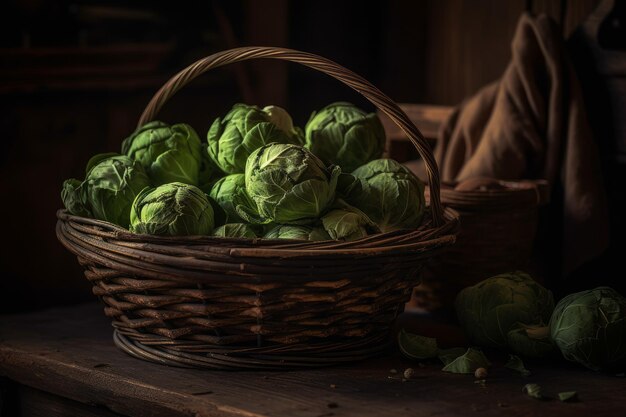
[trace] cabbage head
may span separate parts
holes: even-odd
[[[626,364],[626,299],[610,287],[599,287],[594,289],[571,294],[562,299],[557,305],[550,320],[550,329],[551,337],[566,359],[579,363],[593,370],[611,370],[617,368],[623,369]]]
[[[273,222],[280,224],[310,224],[320,217],[334,200],[337,181],[341,168],[335,166],[328,171],[322,161],[302,146],[287,144],[270,144],[258,148],[248,159],[245,172],[246,191],[256,207],[256,211],[243,205],[238,205],[236,209],[242,218],[251,223],[264,224]]]
[[[180,182],[193,185],[199,185],[199,173],[201,162],[201,142],[193,128],[186,124],[176,124],[171,126],[159,121],[153,121],[139,128],[130,136],[122,142],[122,153],[139,162],[144,168],[154,185],[159,185],[174,182]]]
[[[323,228],[319,227],[299,225],[277,225],[265,234],[264,238],[269,239],[288,239],[299,240],[318,241],[331,240],[331,238]]]
[[[383,154],[385,143],[385,132],[379,117],[374,113],[368,113],[349,103],[343,102],[338,102],[326,106],[317,113],[313,113],[305,127],[306,147],[322,160],[327,165],[337,164],[346,172],[350,172],[369,161],[380,158]]]
[[[552,350],[552,345],[549,341],[547,326],[554,307],[554,300],[551,292],[536,282],[527,273],[516,271],[488,278],[473,286],[464,289],[456,296],[455,307],[459,322],[473,343],[482,347],[507,348],[523,355],[533,357],[542,356]]]
[[[343,191],[347,194],[346,199],[348,203],[360,209],[385,232],[401,229],[414,229],[420,226],[425,209],[424,184],[411,172],[406,167],[391,159],[377,159],[358,168],[351,173],[353,182],[349,191]]]
[[[275,106],[269,106],[262,109],[258,107],[244,104],[235,104],[223,119],[217,118],[212,124],[207,134],[208,152],[211,158],[222,171],[227,174],[244,173],[247,159],[255,150],[269,143],[300,144],[302,140],[302,131],[294,127],[292,120],[288,113],[282,108]]]
[[[129,226],[129,217],[132,204],[136,196],[145,188],[150,186],[150,181],[141,164],[124,155],[110,154],[100,154],[95,156],[88,162],[86,179],[80,188],[86,190],[84,207],[89,207],[94,218],[110,222],[126,228]]]
[[[349,241],[358,240],[371,234],[381,232],[378,228],[364,213],[357,209],[352,207],[347,206],[342,208],[335,208],[324,215],[321,219],[324,228],[331,238],[335,240]]]
[[[61,195],[62,200],[65,207],[71,214],[84,217],[93,217],[91,210],[87,201],[87,190],[86,183],[85,183],[73,178],[64,181],[62,188]]]
[[[213,232],[213,236],[223,237],[246,238],[254,238],[258,237],[254,230],[250,225],[243,223],[228,223],[223,225],[216,228]]]
[[[217,202],[224,211],[226,215],[225,223],[241,222],[242,220],[235,208],[239,205],[243,205],[253,210],[255,205],[248,195],[246,189],[244,174],[231,174],[220,179],[212,186],[209,194],[211,198]]]
[[[138,195],[133,203],[130,218],[130,230],[135,233],[145,234],[178,236],[191,235],[208,235],[212,232],[214,225],[214,215],[212,207],[206,194],[195,186],[177,182],[166,184],[153,188],[146,188]]]

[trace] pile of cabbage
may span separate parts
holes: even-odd
[[[611,288],[601,287],[568,295],[558,302],[555,307],[552,293],[523,272],[516,271],[489,278],[460,292],[455,300],[455,307],[459,321],[471,341],[478,346],[504,349],[528,357],[543,357],[559,353],[565,358],[593,370],[620,371],[626,369],[626,298]]]
[[[331,104],[312,114],[304,129],[295,126],[288,112],[277,106],[260,107],[238,103],[225,115],[214,120],[203,142],[192,127],[183,123],[171,125],[158,121],[141,126],[123,141],[121,153],[97,154],[87,163],[84,180],[70,179],[64,182],[61,195],[65,207],[71,214],[108,221],[139,234],[180,236],[189,235],[210,235],[222,237],[315,240],[356,240],[371,234],[419,227],[425,212],[424,185],[416,176],[396,161],[382,158],[385,144],[384,128],[376,114],[366,112],[348,103],[341,102]]]

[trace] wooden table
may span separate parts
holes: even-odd
[[[308,417],[353,416],[505,416],[626,416],[626,378],[597,374],[565,364],[532,367],[533,375],[525,378],[495,364],[485,385],[475,384],[473,376],[442,373],[440,364],[432,363],[422,367],[394,355],[345,367],[293,372],[213,372],[173,368],[144,362],[130,357],[115,348],[111,338],[111,327],[97,303],[27,314],[0,317],[0,374],[2,398],[0,416],[165,416],[169,417],[236,416],[241,417],[264,416]],[[559,391],[578,390],[580,402],[563,404],[557,400],[537,401],[521,393],[522,386],[531,381],[540,384],[546,393],[554,396]],[[408,366],[415,367],[416,377],[405,382],[389,372],[393,367],[401,372]]]

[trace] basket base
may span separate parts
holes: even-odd
[[[151,362],[169,366],[199,369],[240,371],[245,370],[284,370],[323,367],[354,362],[381,355],[390,348],[391,342],[388,335],[366,337],[351,345],[328,343],[308,346],[307,352],[282,352],[278,349],[272,352],[267,349],[245,349],[226,352],[223,346],[217,347],[214,352],[209,351],[201,353],[188,353],[173,349],[162,347],[155,347],[144,344],[125,335],[118,330],[114,330],[113,339],[116,346],[128,354],[136,358]]]

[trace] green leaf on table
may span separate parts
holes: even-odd
[[[467,350],[466,348],[458,347],[446,349],[440,349],[438,352],[438,357],[445,366],[452,362],[460,356],[462,356]]]
[[[476,369],[490,367],[490,362],[485,356],[482,351],[470,347],[464,354],[458,357],[444,367],[442,371],[454,373],[458,373],[469,374],[474,373]]]
[[[436,339],[409,333],[402,329],[398,336],[398,341],[399,347],[402,353],[409,358],[421,360],[437,357],[439,351]]]
[[[527,394],[527,395],[536,399],[543,399],[542,390],[540,385],[536,384],[527,384],[522,388],[522,392]]]
[[[516,355],[510,354],[509,359],[504,366],[512,370],[519,372],[523,376],[528,376],[532,374],[525,366],[521,358]]]
[[[561,402],[572,402],[577,400],[577,392],[575,391],[569,391],[567,392],[562,392],[558,393],[558,397]]]

